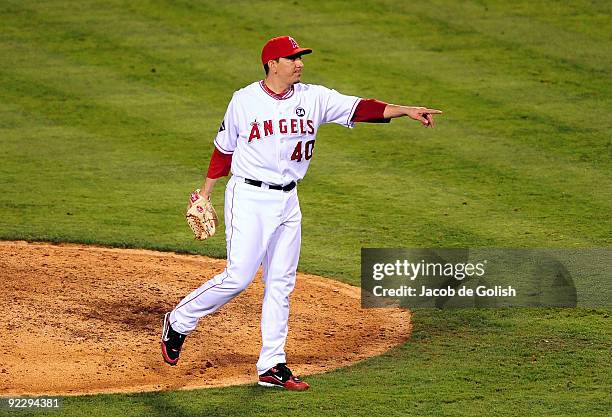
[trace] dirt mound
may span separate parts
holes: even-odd
[[[140,250],[128,250],[64,244],[58,245],[18,242],[0,242],[0,274],[1,286],[0,327],[2,334],[0,341],[0,395],[71,395],[91,393],[144,391],[221,386],[253,382],[257,379],[255,367],[260,347],[259,321],[263,288],[259,275],[245,292],[214,314],[201,320],[197,329],[187,338],[179,364],[175,368],[164,364],[160,355],[159,342],[162,317],[185,295],[213,275],[223,270],[225,261],[198,256]],[[360,289],[312,275],[299,274],[296,287],[291,299],[290,331],[286,349],[290,366],[297,375],[325,372],[383,352],[407,339],[410,331],[410,313],[399,309],[360,309]]]

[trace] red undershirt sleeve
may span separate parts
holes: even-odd
[[[384,111],[388,103],[373,99],[361,99],[358,104],[351,120],[353,122],[383,123],[390,123],[390,118],[384,118]]]
[[[216,148],[215,148],[210,161],[208,170],[207,177],[213,179],[222,177],[228,175],[230,171],[232,159],[232,154],[225,154],[221,152]]]

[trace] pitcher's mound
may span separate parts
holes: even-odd
[[[223,270],[226,261],[196,256],[140,250],[126,250],[74,245],[56,245],[19,242],[0,242],[0,277],[2,302],[0,306],[0,395],[70,395],[91,393],[143,391],[222,386],[253,382],[258,378],[255,367],[260,347],[260,315],[263,286],[258,275],[247,290],[216,313],[201,320],[197,328],[186,340],[179,364],[174,367],[166,366],[161,357],[159,343],[163,315],[187,294],[209,278]],[[407,339],[410,332],[410,315],[408,311],[397,309],[361,309],[359,288],[311,275],[299,274],[291,302],[290,329],[286,349],[288,362],[295,375],[302,375],[329,371],[383,352]]]

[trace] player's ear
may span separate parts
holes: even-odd
[[[274,60],[269,60],[267,64],[270,71],[275,74],[277,73],[276,66],[278,65],[279,61],[279,59],[272,59]]]

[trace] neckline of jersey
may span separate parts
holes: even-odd
[[[289,89],[282,93],[276,93],[267,87],[266,83],[262,79],[259,83],[264,92],[265,92],[271,97],[277,100],[284,100],[289,98],[293,95],[294,91],[294,86],[292,85]]]

